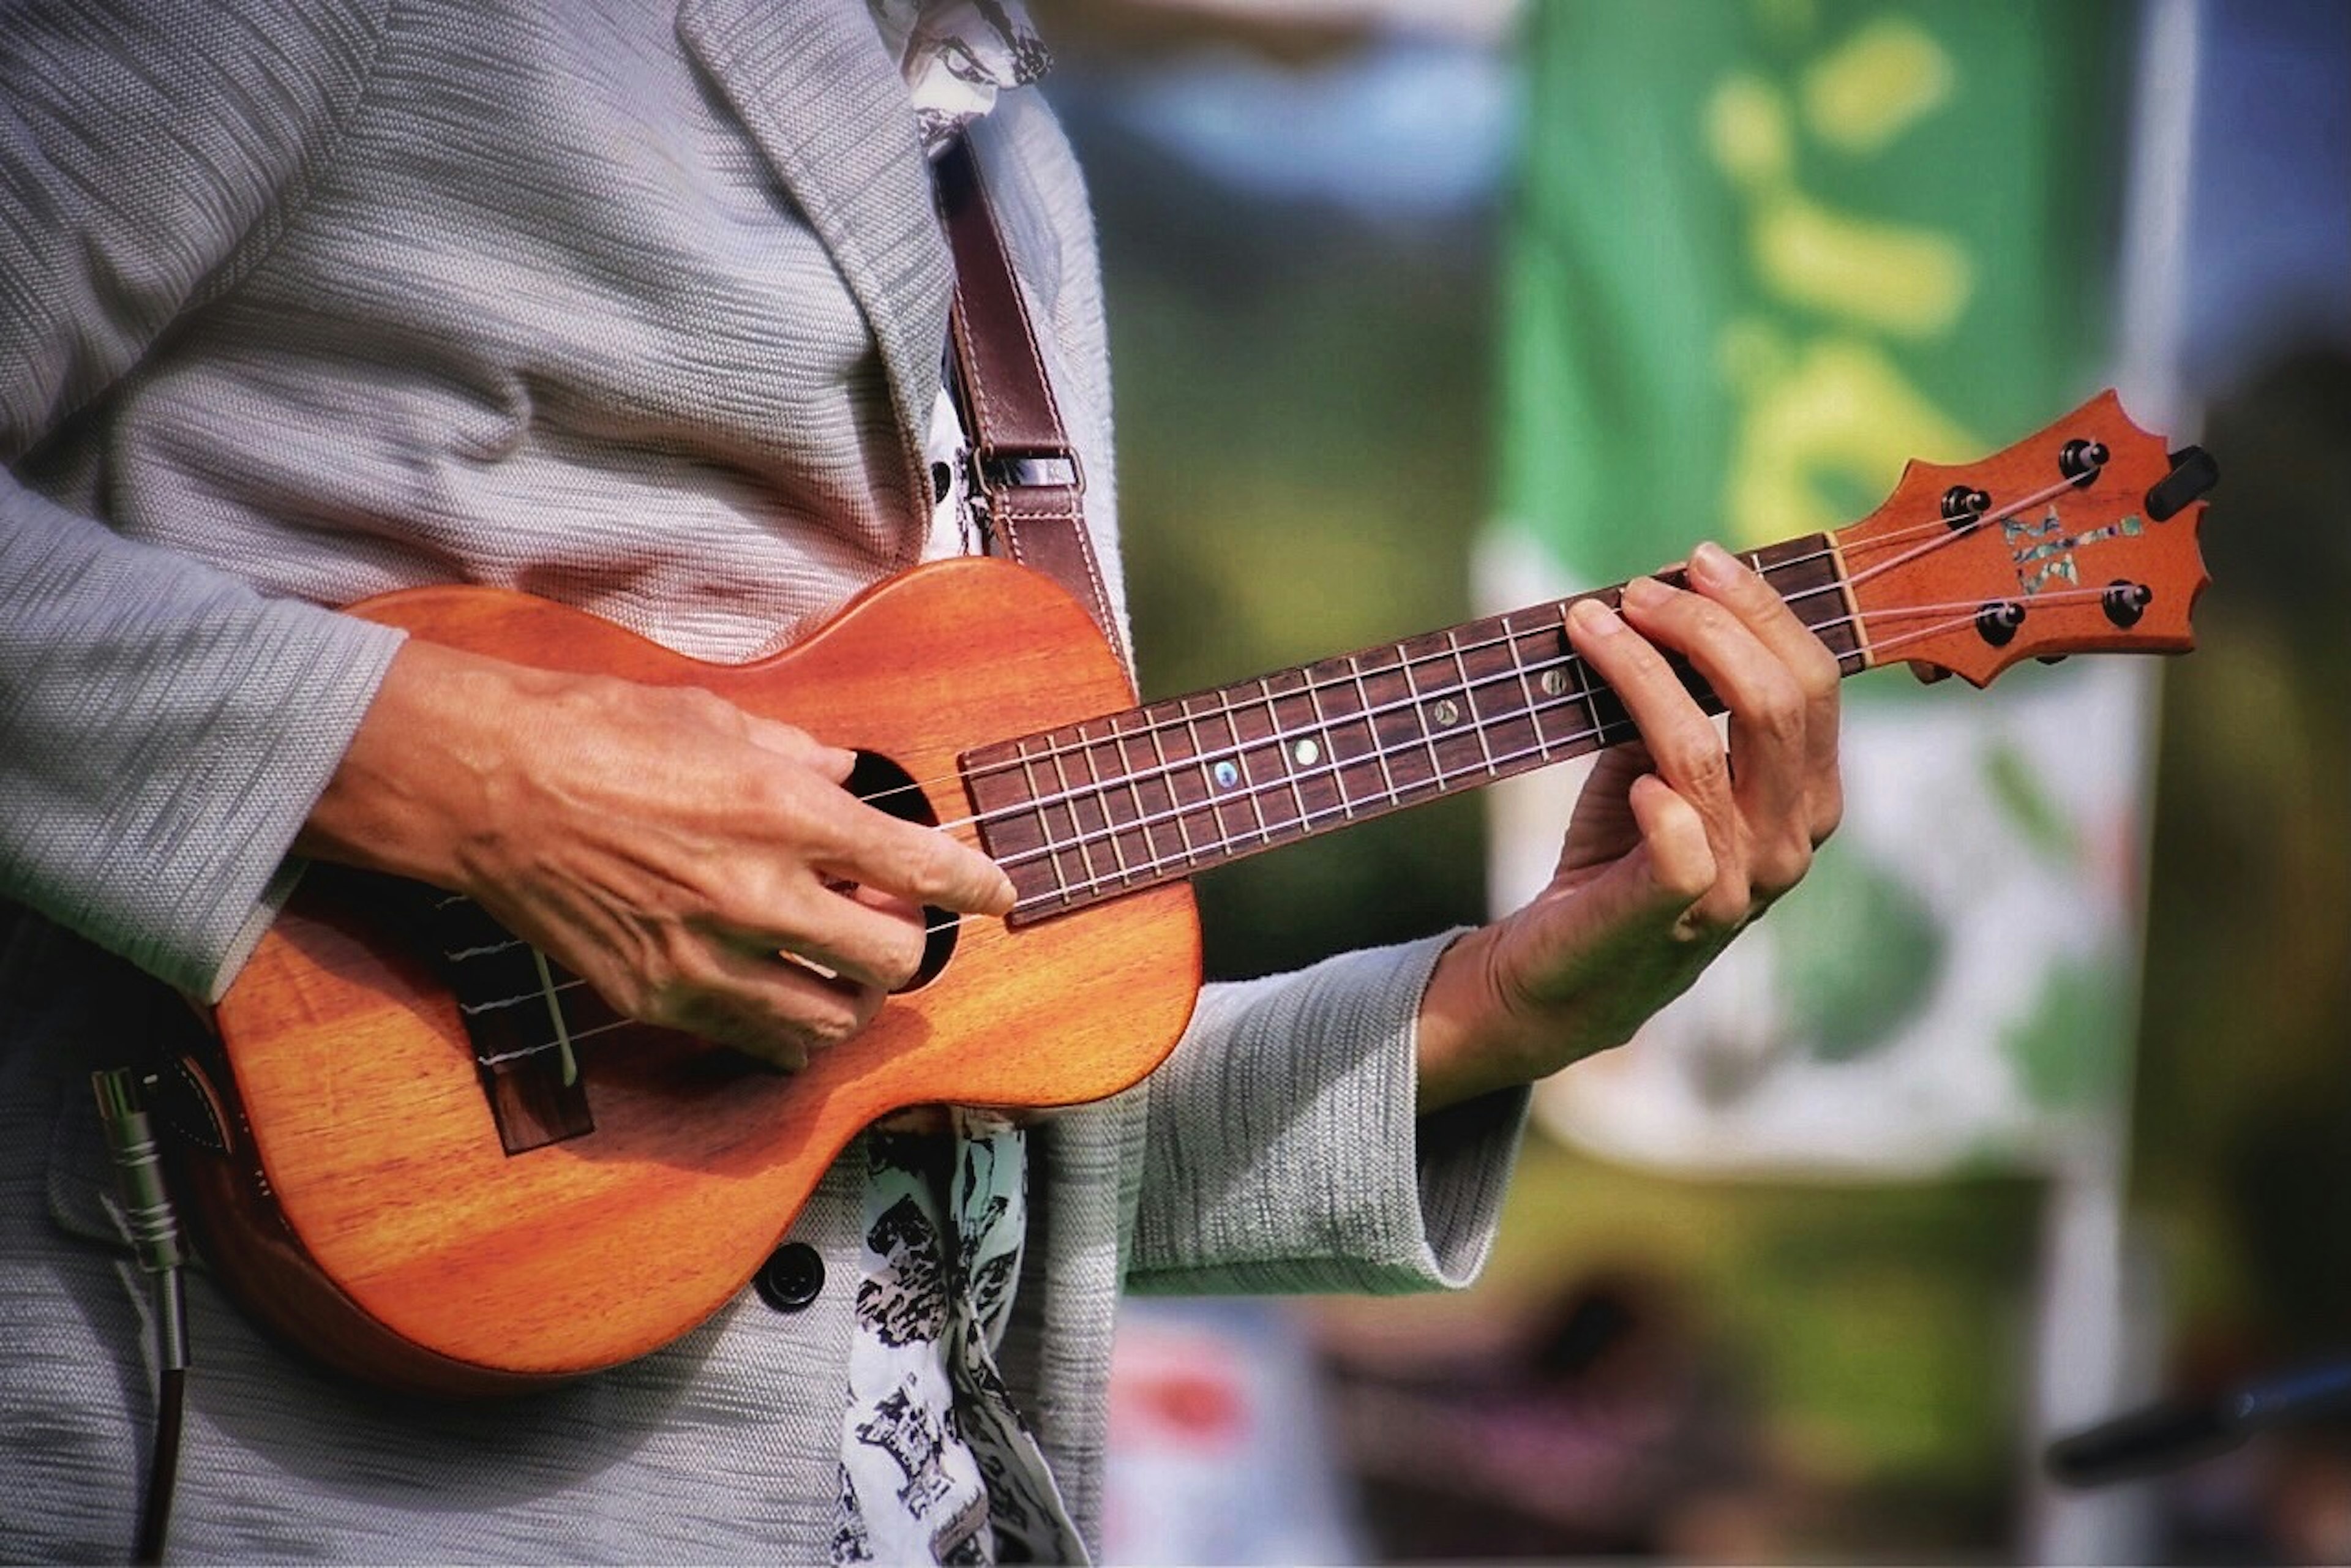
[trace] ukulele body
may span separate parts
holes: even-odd
[[[250,1312],[331,1364],[382,1385],[440,1396],[517,1392],[635,1358],[679,1337],[740,1291],[776,1246],[832,1160],[861,1129],[898,1109],[935,1103],[1037,1109],[1099,1100],[1139,1082],[1174,1048],[1198,993],[1199,938],[1188,885],[1177,882],[1022,925],[963,916],[933,978],[891,998],[867,1030],[788,1075],[684,1036],[631,1025],[576,1042],[576,1096],[592,1127],[510,1154],[458,1007],[411,932],[365,896],[381,880],[315,868],[216,1011],[217,1043],[183,1066],[209,1103],[212,1136],[187,1142],[178,1163],[208,1256]],[[1084,612],[1046,579],[989,559],[938,562],[878,586],[793,649],[746,666],[713,666],[676,654],[591,616],[516,593],[461,587],[414,590],[360,604],[354,612],[438,643],[527,664],[709,689],[743,707],[886,761],[922,785],[928,818],[976,844],[957,758],[977,745],[1125,707],[1134,700],[1125,673]]]

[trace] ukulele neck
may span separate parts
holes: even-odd
[[[1635,731],[1620,700],[1570,647],[1563,631],[1569,599],[1520,610],[977,749],[962,758],[985,849],[1010,874],[1019,896],[1011,918],[1016,925],[1171,881],[1270,848],[1632,739]],[[1847,674],[1868,666],[1834,539],[1818,533],[1741,555],[1836,655]],[[1683,682],[1709,714],[1724,706],[1694,670],[1676,660]],[[1597,591],[1613,606],[1622,587]],[[1679,570],[1659,575],[1679,586]]]

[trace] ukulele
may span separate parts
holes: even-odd
[[[1562,601],[1140,706],[1121,663],[1085,612],[1050,580],[994,559],[930,564],[874,587],[793,649],[745,666],[700,664],[580,612],[503,590],[433,586],[368,601],[351,612],[432,641],[538,666],[703,688],[859,752],[851,787],[878,807],[972,842],[1008,871],[1019,900],[1001,920],[931,911],[922,968],[863,1033],[783,1075],[722,1048],[630,1022],[465,900],[391,879],[315,866],[214,1015],[216,1031],[174,1064],[179,1184],[215,1270],[256,1317],[334,1366],[393,1388],[446,1396],[521,1391],[641,1356],[685,1333],[739,1291],[776,1246],[834,1157],[862,1128],[900,1109],[944,1103],[1036,1109],[1099,1100],[1142,1081],[1176,1044],[1199,987],[1198,933],[1186,878],[1197,870],[1633,737],[1625,708],[1568,647]],[[2132,425],[2111,392],[1995,456],[1965,467],[1911,464],[1889,500],[1862,521],[1745,555],[1851,674],[1896,662],[1983,685],[2018,660],[2086,652],[2184,653],[2205,577],[2195,536],[2216,465]],[[1710,712],[1721,705],[1687,668],[1683,679]]]

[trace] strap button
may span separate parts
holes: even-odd
[[[778,1248],[756,1273],[753,1283],[758,1293],[769,1308],[783,1313],[798,1312],[811,1304],[820,1293],[826,1278],[822,1260],[816,1250],[804,1243],[793,1242]]]

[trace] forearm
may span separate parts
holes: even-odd
[[[266,599],[238,581],[169,552],[135,544],[0,479],[0,890],[192,994],[210,998],[223,988],[269,919],[287,850],[336,765],[399,642],[399,634],[300,603]]]

